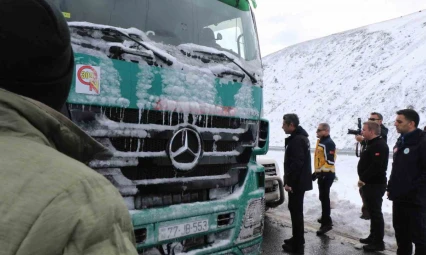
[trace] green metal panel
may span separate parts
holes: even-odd
[[[249,6],[249,2],[246,0],[219,0],[219,1],[227,4],[234,7],[238,8],[240,10],[244,11],[248,11],[250,10]]]
[[[156,105],[162,98],[170,99],[179,102],[179,95],[176,96],[165,93],[165,79],[175,76],[181,84],[182,89],[186,87],[185,94],[186,98],[199,100],[198,96],[199,90],[205,90],[204,86],[197,88],[192,88],[185,84],[185,77],[188,73],[171,68],[150,66],[145,64],[139,64],[116,60],[107,59],[103,59],[88,55],[76,53],[75,58],[76,66],[85,65],[99,67],[100,73],[100,93],[96,95],[77,93],[76,89],[78,81],[78,68],[76,68],[70,94],[68,98],[68,103],[116,107],[123,107],[136,109],[140,108],[147,109],[155,109]],[[250,115],[242,115],[237,111],[236,116],[258,119],[262,104],[262,88],[248,84],[230,81],[226,83],[221,79],[211,75],[211,81],[214,88],[214,99],[207,103],[226,108],[246,108],[254,110]],[[236,95],[244,89],[251,93],[246,96],[243,103],[238,102]]]
[[[147,233],[149,237],[144,244],[138,244],[137,247],[139,251],[164,243],[169,243],[171,240],[158,241],[158,231],[159,227],[169,224],[184,223],[188,222],[194,219],[209,219],[210,229],[205,234],[218,232],[226,230],[232,230],[229,240],[235,240],[234,242],[243,246],[261,241],[261,234],[255,237],[246,241],[237,241],[243,222],[248,202],[252,199],[260,198],[264,197],[264,189],[259,187],[259,173],[264,174],[264,168],[252,160],[248,165],[249,170],[244,183],[241,187],[242,190],[234,192],[237,195],[232,195],[233,198],[220,199],[215,201],[201,202],[193,204],[184,204],[146,210],[132,211],[132,218],[133,224],[136,229],[144,227],[154,232]],[[218,229],[216,220],[219,213],[235,212],[235,216],[234,223],[228,226]],[[214,252],[225,250],[234,247],[236,254],[241,254],[233,242],[217,247]],[[191,236],[186,236],[172,241],[176,241],[186,239]],[[206,252],[201,252],[196,254],[211,254],[213,250]],[[193,236],[198,236],[195,233]]]

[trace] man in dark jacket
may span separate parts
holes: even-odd
[[[387,129],[383,124],[383,115],[377,112],[372,112],[371,114],[370,112],[370,116],[368,119],[369,121],[373,121],[379,124],[380,126],[380,135],[384,140],[387,144],[388,127]],[[366,146],[365,145],[364,137],[361,135],[359,135],[355,137],[356,141],[361,143],[362,146]]]
[[[388,128],[385,127],[382,122],[383,122],[383,118],[382,114],[381,114],[377,112],[372,112],[368,120],[370,121],[374,121],[380,125],[380,135],[384,140],[386,144],[387,142]]]
[[[290,252],[303,252],[303,246],[305,242],[304,237],[303,203],[305,191],[312,190],[311,164],[310,145],[307,132],[299,125],[299,120],[297,114],[286,114],[283,118],[283,129],[286,134],[291,134],[285,140],[284,174],[284,181],[285,189],[288,193],[289,200],[288,207],[291,215],[292,225],[292,238],[284,240],[283,249]]]
[[[379,124],[380,126],[380,135],[384,140],[387,144],[387,140],[388,128],[385,127],[382,122],[383,122],[383,115],[377,112],[372,112],[371,114],[370,112],[370,116],[368,119],[369,121],[373,121]],[[370,220],[370,216],[362,194],[362,189],[360,189],[360,195],[362,199],[363,203],[361,210],[361,214],[360,219]],[[359,135],[354,138],[361,144],[361,152],[366,145],[366,142],[363,136]]]
[[[426,255],[426,135],[418,126],[420,119],[418,113],[411,109],[405,109],[397,112],[397,116],[394,124],[398,133],[402,134],[398,139],[394,149],[392,170],[387,189],[388,193],[388,198],[393,201],[393,224],[395,231],[395,235],[398,247],[397,252],[398,255],[412,254],[412,243],[415,243],[415,255]]]
[[[362,247],[367,251],[384,251],[384,244],[383,240],[384,236],[384,221],[382,211],[383,196],[386,190],[386,181],[387,183],[386,172],[388,163],[389,149],[383,138],[379,136],[380,132],[380,128],[379,124],[373,121],[368,121],[363,124],[362,132],[366,145],[361,153],[359,162],[358,163],[358,174],[359,178],[358,185],[362,191],[364,201],[371,217],[370,234],[367,238],[360,239],[360,242],[366,244]]]

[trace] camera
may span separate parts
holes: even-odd
[[[358,129],[348,129],[348,133],[346,134],[357,135],[361,135],[361,118],[358,118]]]
[[[357,129],[358,130],[352,129],[348,129],[348,133],[346,134],[357,135],[361,135],[361,130]]]

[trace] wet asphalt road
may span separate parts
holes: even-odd
[[[349,255],[372,254],[372,255],[379,254],[396,254],[388,251],[382,252],[366,253],[362,250],[355,249],[354,244],[358,244],[356,240],[351,240],[334,234],[330,232],[326,235],[320,237],[316,236],[316,233],[312,230],[305,230],[305,255]],[[283,252],[281,245],[283,244],[283,240],[291,237],[292,230],[291,225],[285,222],[277,222],[267,216],[265,219],[264,237],[262,247],[262,254],[268,255],[283,254],[294,254],[292,253]]]

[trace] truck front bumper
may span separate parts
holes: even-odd
[[[269,207],[276,207],[280,205],[285,201],[284,188],[283,181],[277,176],[266,176],[265,181],[265,186],[266,188],[271,187],[276,183],[278,182],[278,190],[271,192],[269,192],[265,193],[266,206]]]

